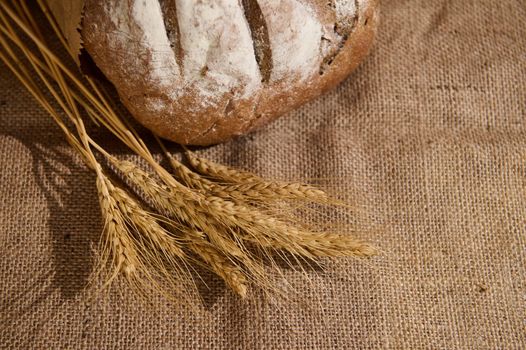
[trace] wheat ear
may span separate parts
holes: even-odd
[[[327,203],[336,204],[336,201],[332,199],[323,191],[313,186],[300,183],[291,183],[272,181],[267,181],[249,172],[225,166],[197,156],[193,153],[187,150],[185,154],[191,164],[197,171],[203,175],[223,183],[212,188],[219,196],[229,196],[238,199],[256,199],[263,202],[279,200],[307,200],[320,203]]]
[[[196,173],[165,152],[175,172],[175,178],[155,160],[149,149],[126,119],[116,114],[106,96],[90,76],[81,81],[47,46],[37,24],[24,0],[7,2],[0,1],[0,57],[53,118],[64,132],[68,141],[97,176],[97,187],[105,225],[102,243],[103,265],[109,268],[104,282],[107,287],[122,274],[132,289],[147,297],[150,291],[160,292],[170,297],[196,287],[188,271],[193,263],[201,263],[217,274],[239,295],[246,296],[248,285],[253,284],[268,290],[275,288],[263,264],[265,257],[276,268],[273,253],[287,252],[297,257],[314,258],[324,256],[365,256],[374,252],[370,246],[347,235],[319,232],[307,228],[298,218],[278,215],[282,210],[281,202],[316,202],[326,204],[335,204],[324,192],[308,185],[267,181],[253,174],[223,166],[198,157],[187,151],[187,156]],[[105,127],[134,152],[146,160],[154,175],[141,169],[132,163],[117,160],[88,136],[82,120],[81,109],[96,123]],[[111,161],[116,168],[153,203],[155,213],[147,211],[129,191],[113,182],[102,169],[92,149]],[[37,0],[61,41],[66,42],[42,0]],[[31,68],[59,107],[59,113],[34,79]],[[19,31],[31,39],[37,49],[30,49],[20,37]],[[29,68],[22,62],[21,57],[31,64]]]

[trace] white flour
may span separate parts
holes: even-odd
[[[172,85],[179,77],[179,70],[174,53],[170,46],[165,30],[159,3],[157,0],[141,0],[132,2],[131,7],[128,1],[109,1],[105,3],[105,9],[115,28],[112,32],[106,34],[109,38],[110,50],[121,53],[125,63],[123,70],[128,73],[140,74],[147,80],[164,87]],[[147,66],[144,63],[143,57],[148,57]],[[130,16],[134,17],[134,21],[130,21]]]
[[[134,0],[132,7],[132,15],[137,25],[142,33],[141,44],[146,46],[151,53],[149,70],[152,79],[164,86],[169,85],[174,83],[174,78],[177,78],[179,70],[174,52],[171,48],[164,24],[162,11],[158,0]]]
[[[306,79],[318,70],[321,59],[320,48],[321,44],[322,28],[321,24],[312,11],[298,0],[260,0],[259,3],[267,24],[270,39],[273,61],[273,70],[271,76],[271,81]]]
[[[187,83],[194,83],[199,92],[203,95],[220,96],[225,93],[232,92],[239,97],[249,97],[261,84],[261,78],[254,51],[250,30],[239,1],[227,0],[176,0],[177,12],[181,42],[184,54],[183,67],[184,77]]]
[[[355,17],[356,11],[355,0],[335,0],[335,5],[337,21],[344,21],[347,19],[351,19]]]

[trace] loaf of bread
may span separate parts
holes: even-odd
[[[371,46],[377,22],[377,0],[96,0],[85,0],[81,30],[81,36],[84,47],[98,67],[115,87],[123,103],[138,121],[158,135],[182,144],[209,145],[249,132],[325,92],[346,78],[364,57]]]

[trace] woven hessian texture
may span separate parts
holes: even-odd
[[[173,307],[156,299],[157,309],[133,304],[126,292],[119,300],[90,300],[83,289],[91,273],[94,250],[102,228],[94,177],[67,146],[59,130],[3,65],[0,72],[0,349],[169,349],[174,348],[253,349],[526,349],[526,3],[522,0],[450,0],[405,1],[393,0],[382,3],[382,19],[376,46],[364,64],[340,87],[258,132],[232,142],[198,151],[213,160],[253,170],[261,175],[282,178],[332,179],[331,188],[362,208],[355,221],[365,228],[359,235],[374,242],[383,252],[377,257],[364,261],[352,259],[330,264],[326,274],[312,273],[310,285],[291,270],[285,273],[302,295],[301,305],[275,306],[261,299],[243,303],[215,279],[207,278],[211,289],[203,291],[205,312]],[[123,148],[118,146],[119,155],[132,156]]]

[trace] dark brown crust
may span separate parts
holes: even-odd
[[[176,5],[175,1],[160,0],[161,7],[163,14],[164,23],[166,30],[167,36],[170,42],[170,46],[174,52],[178,65],[181,66],[183,61],[183,51],[181,46],[179,25],[177,19],[177,12]]]
[[[111,30],[108,23],[99,23],[97,14],[104,10],[100,0],[91,0],[86,2],[85,14],[82,34],[86,48],[97,64],[115,86],[123,103],[139,122],[160,136],[182,144],[209,145],[225,141],[235,136],[244,134],[264,125],[295,108],[333,88],[348,76],[366,56],[374,39],[378,18],[378,0],[365,1],[365,5],[358,9],[358,13],[353,28],[343,42],[336,55],[325,61],[326,66],[320,69],[320,74],[294,86],[289,83],[266,83],[259,93],[250,99],[241,100],[232,98],[234,94],[226,94],[221,98],[222,103],[215,107],[201,108],[198,112],[192,111],[192,107],[198,105],[195,95],[190,92],[174,102],[162,90],[154,88],[146,91],[148,84],[137,77],[134,81],[114,67],[120,62],[108,62],[107,51],[108,43],[95,32],[91,24],[95,23],[98,30]],[[328,2],[321,0],[310,0],[319,9],[318,14],[323,24],[330,24],[332,19],[323,8]],[[162,112],[152,110],[146,107],[150,99],[158,99],[165,102],[166,106]]]
[[[272,69],[272,51],[270,47],[270,42],[268,30],[263,14],[257,0],[242,0],[242,4],[250,29],[254,45],[254,50],[256,58],[260,71],[263,83],[270,81]]]

